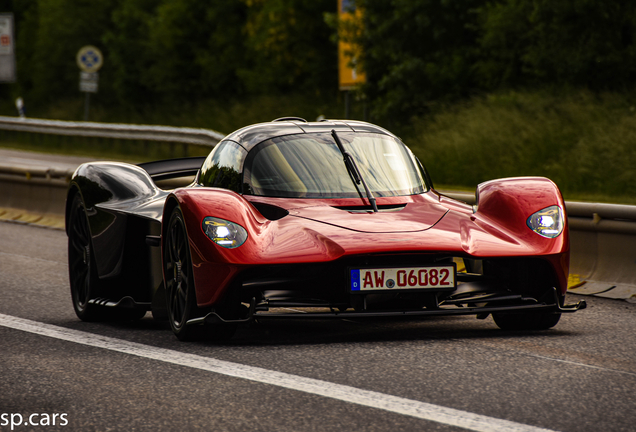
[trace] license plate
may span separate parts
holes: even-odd
[[[350,291],[361,292],[384,290],[436,289],[454,289],[456,286],[456,269],[454,265],[442,265],[438,266],[394,268],[372,268],[350,269]]]

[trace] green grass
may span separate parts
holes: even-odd
[[[544,176],[552,179],[561,189],[566,199],[627,203],[636,203],[636,101],[633,95],[608,94],[598,95],[582,92],[559,95],[544,93],[521,93],[509,92],[480,97],[464,103],[444,108],[427,118],[413,120],[413,131],[406,140],[408,144],[428,168],[436,184],[448,184],[473,190],[478,183],[495,178],[518,176]]]

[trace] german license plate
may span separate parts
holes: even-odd
[[[361,292],[384,290],[436,289],[452,289],[456,287],[456,269],[454,265],[441,265],[439,266],[413,267],[395,268],[363,268],[350,270],[350,291]]]

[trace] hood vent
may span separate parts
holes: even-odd
[[[370,206],[333,206],[333,208],[353,213],[362,213],[373,212],[373,208]],[[406,204],[394,204],[390,205],[378,205],[378,212],[396,212],[400,211],[406,207]]]
[[[250,202],[261,214],[261,215],[270,220],[273,221],[281,219],[290,213],[286,210],[276,206],[263,203],[255,202]]]

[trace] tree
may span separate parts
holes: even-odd
[[[479,12],[481,19],[481,33],[480,44],[482,51],[478,65],[482,81],[489,89],[501,85],[510,86],[529,85],[534,86],[553,85],[589,88],[595,90],[619,90],[631,85],[636,77],[636,3],[619,0],[565,0],[561,1],[539,0],[502,0],[484,5]]]
[[[460,2],[448,0],[396,0],[389,2],[382,0],[358,0],[358,5],[363,11],[363,31],[361,39],[357,42],[363,47],[362,65],[367,75],[368,83],[364,90],[374,105],[374,114],[381,118],[408,119],[425,111],[430,101],[463,97],[470,95],[475,83],[473,68],[478,53],[477,36],[477,16],[473,11],[486,0],[468,0]]]
[[[253,93],[271,93],[295,91],[322,93],[337,90],[337,53],[336,46],[331,40],[332,31],[323,18],[323,14],[335,11],[334,0],[243,0],[248,7],[248,15],[245,29],[247,38],[246,45],[248,56],[247,63],[240,69],[240,74],[248,90]]]
[[[245,18],[245,9],[240,0],[225,0],[221,2],[202,2],[195,0],[133,0],[123,2],[114,15],[113,30],[106,35],[106,40],[113,51],[113,63],[117,70],[116,87],[120,100],[135,104],[142,100],[149,102],[155,101],[174,102],[194,101],[203,97],[225,97],[240,91],[241,86],[236,76],[236,67],[244,62],[242,29]]]
[[[536,78],[557,84],[566,84],[594,89],[620,89],[626,85],[631,85],[636,72],[636,3],[619,0],[574,0],[562,1],[536,0],[530,19],[532,26],[530,33],[531,44],[523,57],[530,73]]]
[[[27,93],[27,101],[31,104],[49,104],[72,94],[78,94],[79,70],[75,60],[78,50],[85,45],[97,45],[108,59],[108,49],[101,44],[102,35],[109,26],[111,13],[117,3],[107,0],[39,0],[32,3],[24,13],[18,27],[18,65],[20,72],[20,85]]]

